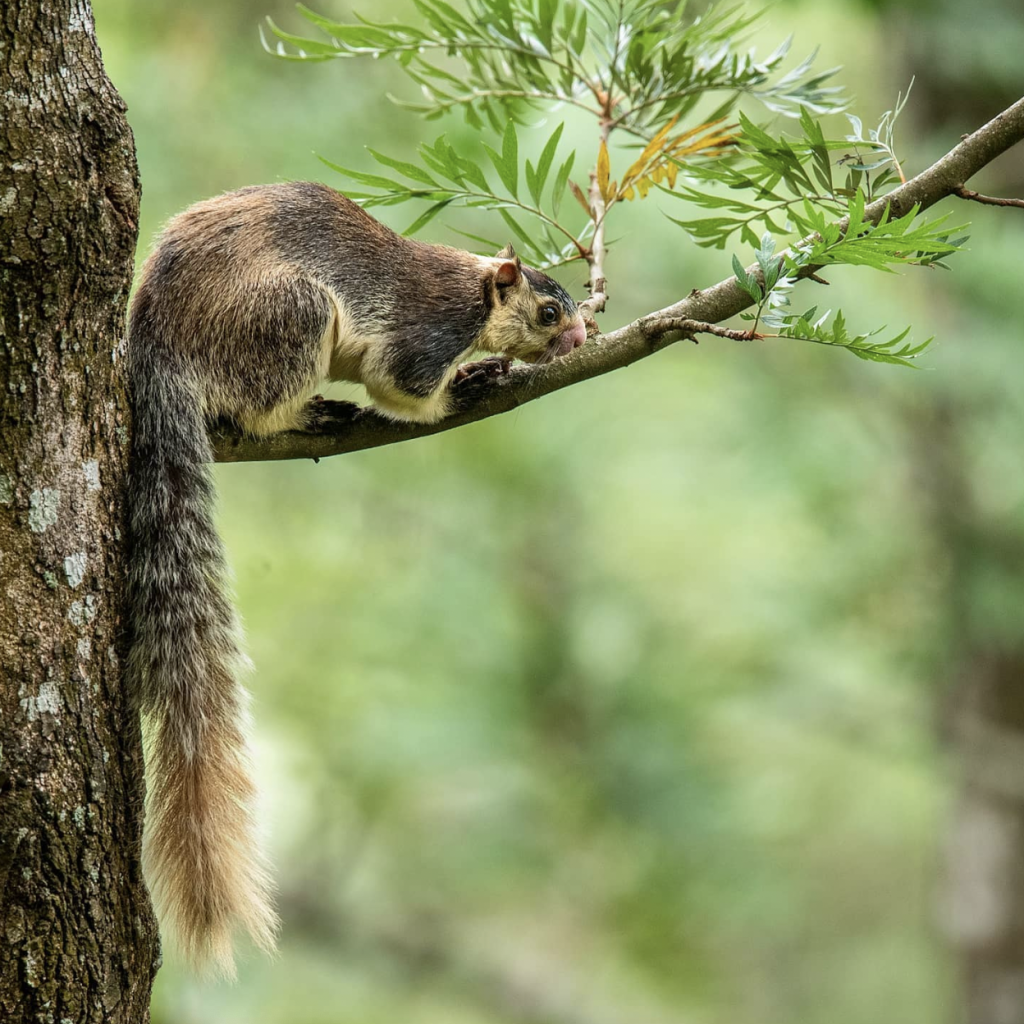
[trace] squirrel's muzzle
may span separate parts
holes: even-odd
[[[560,357],[566,355],[586,342],[586,330],[581,317],[570,327],[557,336],[552,346],[552,357]]]

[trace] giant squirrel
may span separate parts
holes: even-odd
[[[128,502],[132,551],[129,568],[130,680],[149,725],[147,752],[149,784],[143,861],[155,904],[191,962],[233,972],[232,931],[242,925],[260,948],[273,950],[277,926],[270,879],[258,842],[247,746],[247,695],[238,678],[246,662],[237,619],[228,597],[224,551],[213,522],[212,454],[206,427],[224,418],[257,437],[285,430],[316,430],[346,410],[313,394],[325,380],[361,382],[378,410],[395,419],[435,423],[452,410],[452,384],[482,366],[498,372],[513,358],[538,363],[566,354],[586,340],[583,320],[573,300],[555,280],[520,263],[511,246],[491,258],[400,237],[341,194],[319,183],[291,183],[245,188],[197,204],[170,220],[145,264],[130,308],[127,355],[133,419]],[[477,350],[499,357],[467,368],[460,364]]]

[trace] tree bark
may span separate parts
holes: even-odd
[[[1024,753],[1024,649],[995,649],[979,639],[964,655],[950,700],[949,722],[962,780],[947,838],[943,918],[946,934],[959,955],[963,990],[963,1020],[975,1024],[1019,1024],[1024,1018],[1024,802],[1024,776],[1020,770]]]
[[[939,923],[956,957],[960,976],[960,1001],[949,1019],[978,1024],[1020,1024],[1024,1019],[1024,686],[1024,635],[993,623],[975,601],[980,577],[991,581],[995,571],[1006,576],[1005,591],[1012,594],[1024,566],[1024,538],[1006,524],[988,519],[973,490],[965,427],[974,412],[955,400],[937,396],[908,416],[906,423],[922,507],[945,566],[942,635],[941,740],[949,748],[951,768],[958,786],[944,843],[944,875],[939,893]]]
[[[6,1022],[138,1024],[149,1020],[148,1003],[159,954],[156,926],[140,870],[143,780],[140,728],[123,683],[124,499],[129,425],[120,351],[137,231],[138,183],[133,142],[123,103],[104,73],[88,0],[4,0],[0,17],[0,457],[0,1019]]]

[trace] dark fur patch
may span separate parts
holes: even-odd
[[[408,324],[400,336],[395,336],[389,347],[386,365],[397,387],[405,393],[419,397],[427,397],[439,386],[450,367],[466,350],[469,344],[482,331],[490,312],[481,300],[456,307],[429,307],[419,311],[426,314],[418,324]]]
[[[417,268],[409,253],[420,244],[401,237],[371,217],[356,204],[327,186],[305,182],[271,186],[284,194],[268,208],[267,217],[271,243],[284,259],[320,279],[341,297],[360,330],[369,330],[390,314],[398,304],[409,301],[408,283],[418,279]]]
[[[231,366],[226,368],[231,384],[244,391],[248,408],[268,411],[319,381],[317,363],[322,338],[329,322],[330,308],[326,294],[312,281],[302,278],[276,282],[253,293],[238,311],[238,319],[231,330],[242,343]]]
[[[576,303],[560,284],[545,274],[532,268],[523,266],[522,271],[534,292],[538,295],[553,299],[560,305],[565,316],[569,318],[574,317],[577,311]]]
[[[474,259],[466,254],[399,236],[339,193],[320,184],[296,183],[276,187],[287,192],[287,202],[274,203],[268,217],[272,242],[284,258],[312,272],[340,296],[359,329],[389,334],[386,365],[400,391],[423,398],[435,391],[453,362],[469,347],[487,322],[490,298],[480,280]]]

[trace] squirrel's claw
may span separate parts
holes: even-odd
[[[465,380],[482,376],[495,377],[506,374],[511,370],[512,360],[495,356],[460,365],[455,374],[454,383],[458,384]]]
[[[306,432],[315,433],[323,432],[333,426],[350,422],[359,414],[361,408],[357,403],[346,401],[329,400],[320,395],[315,395],[309,401],[304,411],[303,422],[303,428]]]

